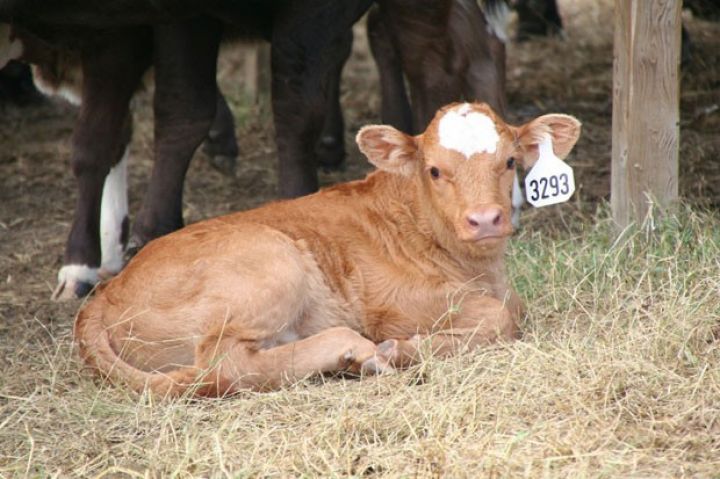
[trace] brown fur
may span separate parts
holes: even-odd
[[[358,133],[358,146],[380,170],[363,180],[331,187],[316,194],[201,222],[151,242],[79,312],[74,329],[82,357],[102,374],[138,390],[148,387],[158,394],[179,394],[189,390],[199,395],[220,395],[248,388],[259,390],[275,388],[314,373],[346,369],[374,373],[417,362],[419,343],[427,337],[435,353],[442,355],[518,335],[517,320],[524,307],[507,282],[503,259],[509,227],[509,192],[515,172],[506,165],[512,155],[529,167],[534,160],[528,148],[537,128],[576,132],[575,137],[558,136],[555,150],[568,152],[579,135],[579,122],[565,115],[548,115],[518,129],[505,124],[485,105],[475,103],[472,108],[492,116],[500,136],[496,154],[481,153],[467,159],[438,145],[437,123],[448,107],[440,111],[424,134],[413,138],[386,126],[368,126]],[[493,237],[468,239],[465,211],[492,205],[503,213]],[[427,169],[439,164],[444,176],[432,178]]]

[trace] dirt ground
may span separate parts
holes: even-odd
[[[61,261],[75,200],[75,183],[69,166],[70,140],[75,109],[59,100],[21,108],[0,106],[0,369],[5,370],[35,355],[55,350],[55,342],[70,335],[72,319],[79,302],[53,303],[49,299]],[[552,229],[552,225],[576,216],[591,222],[598,207],[608,199],[610,178],[612,80],[612,15],[606,2],[561,2],[566,28],[566,39],[541,39],[508,46],[508,79],[509,121],[520,122],[547,111],[573,114],[585,124],[582,137],[569,161],[575,170],[578,191],[571,203],[539,210],[525,210],[523,218],[525,229]],[[237,175],[233,178],[221,175],[198,152],[186,178],[184,212],[187,223],[254,206],[275,198],[276,185],[274,133],[267,107],[249,106],[243,102],[243,87],[234,82],[232,74],[238,63],[236,47],[225,47],[221,61],[221,83],[237,119],[237,132],[241,151]],[[688,202],[710,208],[720,208],[720,25],[685,16],[685,21],[695,46],[692,63],[684,69],[682,79],[680,176],[681,194]],[[369,168],[352,142],[354,134],[363,124],[378,122],[379,103],[377,75],[359,28],[353,55],[343,74],[342,101],[346,117],[347,167],[343,172],[321,175],[324,184],[361,177]],[[152,167],[152,127],[150,90],[138,96],[130,168],[130,211],[137,211]],[[0,404],[23,391],[8,391],[0,376]]]

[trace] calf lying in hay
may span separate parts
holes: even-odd
[[[510,192],[517,162],[527,169],[537,160],[541,143],[551,141],[555,154],[564,159],[578,139],[581,123],[568,115],[548,114],[519,127],[507,125],[486,104],[452,104],[440,110],[424,133],[413,138],[388,126],[366,126],[356,135],[359,148],[378,169],[363,180],[334,186],[313,195],[197,223],[149,243],[116,278],[101,287],[78,315],[74,329],[81,356],[104,376],[140,391],[147,387],[157,394],[222,395],[245,389],[268,390],[316,373],[346,370],[371,374],[407,367],[417,361],[420,343],[426,338],[434,354],[449,355],[464,347],[472,347],[516,337],[523,304],[509,286],[502,257],[510,234]]]

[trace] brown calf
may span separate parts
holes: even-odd
[[[503,256],[510,232],[510,191],[518,162],[528,169],[537,160],[539,143],[550,137],[557,157],[565,158],[579,137],[580,123],[570,115],[547,114],[519,127],[507,125],[485,104],[452,104],[440,110],[423,134],[413,137],[388,126],[366,126],[356,137],[361,150],[378,169],[363,180],[335,186],[312,195],[197,223],[149,243],[118,276],[102,287],[78,315],[74,329],[81,356],[103,375],[138,390],[148,387],[156,394],[222,395],[244,389],[272,389],[315,373],[346,370],[375,373],[409,365],[418,360],[418,347],[425,340],[436,355],[450,355],[461,349],[515,337],[522,304],[507,282]]]

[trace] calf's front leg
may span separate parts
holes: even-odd
[[[508,341],[518,338],[519,330],[516,320],[521,308],[519,304],[506,304],[492,297],[482,296],[478,297],[465,298],[459,306],[459,312],[448,312],[447,318],[440,322],[438,330],[430,334],[417,334],[407,339],[394,338],[383,341],[378,345],[376,355],[363,364],[364,368],[383,368],[389,366],[397,368],[406,368],[419,362],[426,345],[433,356],[447,357],[500,341]],[[511,303],[515,303],[514,297]]]

